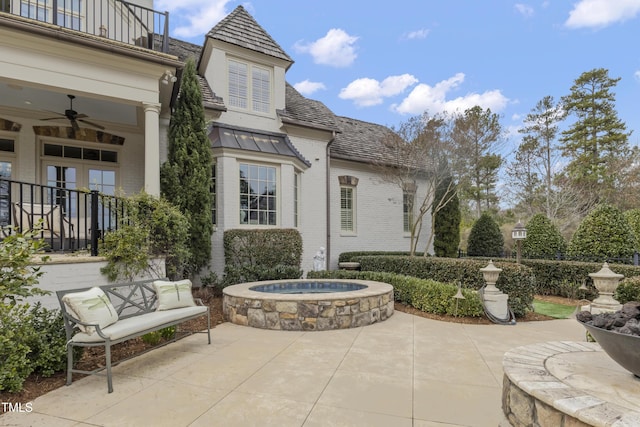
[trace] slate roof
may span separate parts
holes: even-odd
[[[169,38],[169,54],[176,56],[183,62],[185,62],[189,59],[193,59],[197,64],[199,60],[202,48],[201,46],[173,38]],[[203,98],[203,103],[205,108],[217,110],[226,111],[223,99],[215,94],[204,77],[197,75]]]
[[[279,45],[255,20],[244,8],[241,4],[210,30],[206,37],[219,40],[245,48],[293,63],[294,62]]]
[[[286,82],[285,97],[285,110],[278,110],[278,115],[284,123],[290,123],[309,127],[335,131],[339,131],[336,121],[336,116],[322,102],[310,99],[303,96],[292,86]]]
[[[398,138],[397,134],[387,127],[381,125],[341,116],[335,116],[337,124],[341,132],[336,137],[330,149],[331,157],[341,159],[367,163],[373,163],[394,164],[396,162],[391,150],[384,145],[384,141],[393,138]]]

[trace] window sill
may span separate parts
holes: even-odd
[[[357,237],[357,233],[355,232],[347,232],[341,231],[340,234],[341,237]]]

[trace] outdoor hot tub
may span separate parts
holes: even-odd
[[[394,310],[393,287],[385,283],[361,280],[312,280],[300,279],[256,282],[227,286],[223,291],[223,307],[225,319],[232,323],[266,329],[287,330],[323,330],[340,329],[365,326],[385,320],[392,315]]]

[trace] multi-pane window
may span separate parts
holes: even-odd
[[[15,142],[11,139],[0,138],[0,178],[11,179],[12,171],[12,157],[15,147]],[[0,181],[0,226],[7,226],[10,221],[10,186],[8,181]]]
[[[355,188],[348,186],[341,186],[340,191],[340,214],[341,232],[356,232],[355,223]]]
[[[236,61],[229,61],[229,102],[230,106],[246,109],[247,107],[247,96],[248,92],[247,81],[247,65]]]
[[[215,163],[213,163],[210,184],[211,201],[212,203],[211,207],[212,215],[212,223],[215,227],[217,224],[217,210],[216,187],[216,174],[217,172]]]
[[[52,11],[54,4],[53,0],[22,0],[20,3],[20,12],[21,16],[40,21],[49,22],[67,28],[75,30],[81,30],[81,0],[59,0],[55,3],[58,10]]]
[[[259,112],[268,113],[270,110],[270,74],[268,70],[255,67],[252,68],[252,90],[253,110]]]
[[[240,180],[240,224],[265,225],[277,225],[277,185],[276,168],[269,166],[250,164],[240,164],[239,178]]]
[[[228,65],[228,75],[229,105],[233,107],[250,110],[263,113],[269,113],[271,108],[271,74],[269,70],[234,60],[229,60]],[[252,77],[249,82],[249,75]]]
[[[410,233],[414,218],[414,192],[403,192],[403,229],[405,233]]]

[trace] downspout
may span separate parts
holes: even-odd
[[[330,178],[331,173],[330,166],[330,148],[336,137],[336,131],[332,131],[332,136],[328,143],[326,147],[326,196],[327,200],[326,205],[326,263],[326,269],[330,270],[331,252],[331,228],[330,213],[331,215],[330,190],[331,185]]]

